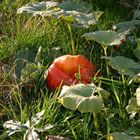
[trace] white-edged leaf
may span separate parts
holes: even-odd
[[[131,136],[124,133],[114,132],[112,132],[112,133],[108,135],[108,140],[140,140],[140,137],[135,136]]]
[[[96,87],[91,86],[93,85],[78,84],[76,85],[68,87],[70,86],[63,86],[62,90],[61,91],[59,98],[58,96],[58,101],[65,107],[72,110],[76,110],[76,109],[83,113],[84,112],[100,113],[104,105],[103,102],[102,98],[100,98],[97,94],[95,97],[94,93],[97,91]]]
[[[29,120],[24,124],[23,124],[25,127],[30,128],[30,121]]]
[[[42,132],[48,131],[48,130],[53,128],[54,126],[55,125],[48,124],[46,125],[42,128],[35,128],[35,131]]]
[[[20,122],[12,120],[8,120],[10,121],[6,121],[3,125],[6,129],[17,130],[19,130],[23,128],[22,124]]]
[[[135,97],[132,97],[129,101],[128,105],[126,107],[127,113],[131,115],[130,116],[131,119],[134,118],[134,117],[136,114],[138,110],[138,106],[137,101]]]
[[[35,116],[31,118],[31,126],[33,127],[39,123],[43,116],[45,112],[45,110],[42,110],[42,111],[36,114],[35,115]]]
[[[6,131],[8,135],[9,136],[13,135],[13,134],[21,131],[21,129],[17,130],[12,130],[10,129]]]
[[[25,129],[25,125],[24,127],[20,122],[12,120],[8,120],[10,121],[6,121],[3,125],[4,128],[9,129],[7,130],[8,136],[9,136],[13,134],[22,130],[23,129]]]
[[[33,130],[35,129],[31,129],[31,131],[28,131],[27,138],[29,140],[40,140],[39,135]]]
[[[139,86],[136,90],[136,98],[138,106],[140,107],[140,88]]]
[[[27,129],[24,134],[23,139],[26,140],[28,135],[28,129]]]
[[[112,45],[110,46],[114,45],[118,45],[121,44],[121,39],[118,33],[114,31],[108,30],[110,31],[98,31],[86,33],[83,35],[81,36],[84,37],[89,40],[92,40],[101,44],[102,45],[107,46]]]
[[[112,68],[116,70],[121,74],[132,76],[134,76],[140,69],[140,64],[135,62],[134,61],[134,60],[126,58],[127,57],[121,56],[118,56],[114,57],[101,57],[109,60],[108,64],[112,67]]]

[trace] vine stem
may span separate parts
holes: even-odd
[[[110,73],[109,72],[109,68],[107,59],[105,60],[106,62],[106,69],[107,75],[109,78]],[[107,56],[107,46],[103,46],[104,54],[106,58]]]
[[[122,80],[123,84],[125,84],[125,80],[124,73],[122,75]]]
[[[72,32],[72,29],[70,25],[68,24],[67,24],[70,36],[71,44],[71,49],[73,54],[75,54],[75,44]]]
[[[93,113],[94,120],[94,124],[97,131],[99,128],[98,119],[97,118],[97,114],[95,113]]]
[[[107,134],[111,133],[110,132],[110,119],[111,118],[107,117]]]
[[[126,83],[124,73],[122,73],[122,80],[124,87],[123,85],[124,89],[123,87],[124,91],[123,94],[124,92],[124,96],[123,107],[125,107],[127,103],[127,96],[126,87]],[[125,116],[124,115],[124,117],[125,117]]]

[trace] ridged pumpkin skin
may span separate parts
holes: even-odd
[[[59,88],[60,84],[65,85],[69,85],[76,84],[80,82],[85,83],[90,83],[92,78],[95,75],[96,71],[96,66],[90,62],[87,58],[81,55],[63,55],[63,56],[56,58],[52,64],[50,66],[47,71],[48,75],[47,76],[47,80],[46,78],[48,88],[52,90],[55,90],[58,86]],[[81,78],[78,78],[79,77]]]

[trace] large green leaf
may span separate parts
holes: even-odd
[[[133,51],[136,57],[140,60],[140,47],[137,48],[133,50]]]
[[[85,14],[85,13],[76,12],[78,13],[74,15],[73,15],[75,19],[76,23],[75,21],[72,25],[75,27],[86,27],[87,28],[91,25],[96,24],[103,13],[102,11],[93,11],[95,12]]]
[[[21,79],[22,71],[26,66],[29,62],[32,63],[33,63],[35,58],[36,52],[32,50],[30,50],[27,48],[23,49],[20,49],[22,50],[18,51],[15,57],[16,61],[15,59],[15,77],[19,79]]]
[[[27,4],[24,6],[18,9],[17,13],[21,13],[26,12],[32,15],[33,16],[37,15],[41,15],[45,14],[52,15],[53,13],[53,7],[54,9],[57,5],[58,7],[58,2],[53,2],[47,1],[49,2],[42,1],[44,2],[40,2],[31,4]]]
[[[113,45],[117,45],[121,43],[120,39],[121,41],[121,39],[118,33],[114,31],[108,30],[110,31],[100,31],[90,32],[83,35],[82,37],[85,37],[86,39],[95,41],[101,44],[102,45],[106,46]]]
[[[91,13],[85,13],[74,11],[62,11],[64,12],[60,14],[55,17],[60,18],[62,19],[68,23],[72,23],[70,24],[74,27],[83,27],[87,28],[91,25],[96,24],[103,13],[102,11],[95,11]]]
[[[56,18],[60,18],[66,22],[67,23],[71,24],[76,27],[86,27],[86,28],[93,24],[97,23],[98,20],[103,13],[102,11],[97,11],[90,13],[89,12],[92,8],[92,6],[86,2],[72,0],[68,0],[59,4],[58,2],[40,2],[32,4],[28,4],[18,9],[17,13],[21,13],[26,12],[33,16],[38,15],[45,17],[49,16],[53,16]]]
[[[25,82],[29,82],[38,78],[39,74],[41,73],[41,69],[34,63],[27,63],[24,69],[22,69],[21,74],[21,80]]]
[[[91,85],[79,84],[69,87],[70,86],[63,86],[62,90],[59,97],[58,98],[59,102],[65,107],[69,109],[74,110],[78,109],[81,112],[87,112],[96,113],[100,113],[104,105],[103,102],[102,98],[100,98],[97,94],[95,97],[94,93],[96,92],[96,88]]]
[[[108,140],[140,140],[140,137],[134,136],[130,136],[124,133],[114,132],[110,134],[109,133]]]
[[[92,5],[91,5],[86,2],[73,0],[67,0],[59,4],[59,7],[65,11],[75,11],[85,13],[89,12],[92,8]]]
[[[136,19],[140,19],[140,10],[135,10],[134,15],[134,16]]]
[[[138,38],[137,41],[137,48],[133,50],[135,56],[140,60],[140,38]]]
[[[133,20],[131,21],[121,22],[117,24],[114,25],[113,28],[121,31],[128,30],[128,29],[131,30],[136,29],[134,28],[138,25],[140,25],[140,20]]]
[[[82,98],[80,102],[78,103],[77,104],[76,108],[82,113],[87,112],[96,113],[100,113],[100,111],[101,111],[103,107],[103,103],[102,99],[97,96],[92,96],[88,97]]]
[[[28,50],[30,49],[26,48],[21,50],[16,54],[15,66],[15,70],[14,77],[18,79],[18,80],[22,80],[22,82],[27,82],[37,79],[37,78],[41,72],[41,69],[39,64],[41,63],[39,62],[40,60],[39,56],[41,52],[38,51],[41,49],[38,49],[37,53],[34,49],[34,51],[32,50]]]
[[[140,64],[135,62],[131,59],[129,59],[123,56],[118,56],[114,57],[101,57],[109,60],[108,64],[114,69],[116,70],[121,74],[132,76],[134,76],[136,74],[140,71]]]

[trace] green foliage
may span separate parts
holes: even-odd
[[[140,60],[140,39],[137,39],[137,48],[133,50],[135,56]]]
[[[85,37],[89,40],[92,40],[97,42],[104,46],[110,46],[108,45],[112,46],[113,45],[117,45],[121,43],[120,39],[121,41],[121,39],[118,33],[114,31],[110,31],[112,30],[108,31],[98,31],[84,34],[83,37]]]
[[[50,8],[56,8],[54,7],[58,6],[58,2],[46,2],[44,1],[39,3],[29,4],[25,5],[25,6],[18,9],[17,13],[27,12],[31,14],[33,16],[38,15],[42,15],[46,14],[47,16],[47,13],[49,15],[53,14],[53,10]],[[50,9],[50,13],[49,11]],[[48,13],[47,12],[48,10]]]
[[[140,20],[133,20],[131,21],[121,22],[115,25],[114,24],[114,29],[116,29],[120,31],[130,30],[134,30],[136,27],[136,26],[140,24]]]
[[[126,134],[122,133],[114,132],[110,134],[109,133],[109,138],[107,139],[112,140],[139,140],[140,138],[140,137],[136,137],[130,136]]]
[[[114,25],[114,29],[116,29],[120,31],[121,32],[123,31],[130,30],[132,33],[133,31],[137,32],[137,27],[140,25],[139,14],[140,16],[139,5],[138,8],[134,11],[132,20],[118,23]]]
[[[24,140],[28,139],[29,140],[38,140],[40,139],[38,133],[37,135],[36,131],[47,131],[49,129],[53,128],[53,125],[45,125],[45,127],[43,128],[38,128],[36,129],[35,127],[41,120],[45,112],[45,110],[42,110],[42,111],[36,114],[35,115],[35,116],[30,119],[32,120],[28,120],[25,124],[21,124],[21,122],[19,122],[11,120],[7,121],[3,124],[4,128],[8,129],[7,132],[8,137],[14,134],[15,133],[22,131],[25,131],[24,137],[23,135]]]
[[[127,107],[126,108],[126,109],[128,113],[129,115],[130,113],[130,118],[134,118],[137,113],[139,113],[140,109],[140,88],[139,86],[136,90],[136,97],[131,97],[131,99],[130,99]]]
[[[135,10],[134,12],[134,16],[136,19],[140,19],[140,10]]]
[[[103,12],[100,11],[92,13],[91,11],[92,7],[91,5],[85,2],[80,2],[72,0],[68,0],[59,4],[58,2],[41,2],[32,4],[28,4],[18,9],[17,13],[21,13],[26,12],[32,15],[32,16],[41,15],[42,17],[46,17],[53,16],[56,18],[60,18],[61,19],[67,23],[69,23],[76,27],[88,27],[93,24],[95,24],[103,13]]]
[[[60,8],[64,9],[66,11],[76,11],[86,13],[90,11],[92,11],[92,7],[89,3],[81,1],[68,0],[66,1],[65,1],[59,4]]]
[[[63,1],[62,3],[49,1],[45,2],[41,2],[37,0],[24,1],[14,0],[16,1],[4,0],[0,3],[0,92],[0,126],[2,134],[0,139],[23,139],[24,134],[32,139],[33,133],[36,138],[44,139],[49,135],[62,136],[68,138],[77,140],[104,139],[118,140],[123,139],[139,139],[140,134],[139,119],[140,108],[139,98],[140,94],[139,89],[140,80],[139,47],[139,7],[135,10],[130,12],[116,1],[106,0],[102,1],[96,0],[85,0],[81,1],[71,0]],[[97,65],[100,77],[93,77],[92,84],[87,85],[81,84],[69,87],[65,86],[61,89],[54,92],[48,90],[44,77],[44,72],[55,58],[64,54],[72,53],[71,48],[72,44],[74,53],[84,55]],[[107,76],[106,69],[107,64],[115,70],[110,69]],[[42,117],[36,117],[40,115],[36,112],[42,112],[46,110]],[[19,13],[23,12],[25,14],[17,14],[17,8]],[[102,57],[106,59],[106,66]],[[9,137],[7,132],[12,133]],[[86,40],[81,37],[82,34]],[[52,125],[46,125],[44,124],[54,124]],[[103,51],[100,46],[104,49]],[[107,47],[111,45],[112,47]]]
[[[99,96],[95,95],[97,96],[93,95],[97,92],[98,92],[98,88],[96,86],[80,84],[76,84],[78,85],[70,86],[72,87],[64,86],[62,89],[59,97],[58,98],[60,103],[64,106],[69,109],[74,110],[78,109],[81,113],[89,112],[94,113],[100,113],[103,108],[103,103],[102,99]],[[104,93],[108,95],[105,96],[108,96],[109,95],[106,93]]]
[[[108,64],[114,69],[116,70],[121,74],[132,76],[137,75],[140,70],[140,64],[135,62],[134,61],[134,60],[126,58],[127,57],[122,56],[118,56],[114,57],[101,57],[106,59],[109,60]]]
[[[103,13],[104,12],[98,11],[97,13],[97,11],[93,13],[91,11],[90,13],[87,11],[90,11],[91,7],[88,3],[84,2],[77,2],[72,0],[68,0],[59,4],[58,2],[41,2],[32,4],[28,4],[18,9],[17,13],[21,13],[26,12],[32,15],[33,16],[39,15],[43,17],[54,17],[58,19],[60,19],[66,23],[68,27],[69,35],[70,33],[71,46],[71,50],[74,55],[75,53],[75,43],[73,37],[72,30],[70,25],[72,25],[76,27],[84,27],[88,28],[91,25],[96,24],[98,20]]]

